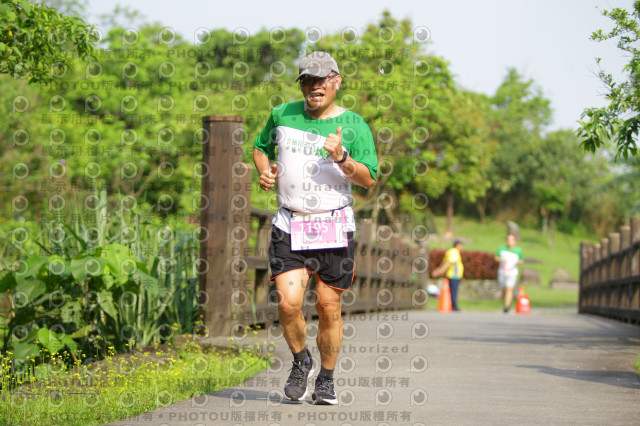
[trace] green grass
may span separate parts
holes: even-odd
[[[551,309],[576,308],[578,300],[578,292],[570,290],[555,290],[547,288],[535,286],[526,286],[525,291],[530,300],[532,310],[541,309]],[[459,303],[460,308],[467,311],[481,311],[486,312],[501,311],[503,306],[503,299],[489,300],[472,300],[460,298]],[[514,299],[512,303],[512,308],[515,308],[515,299],[517,295],[517,289],[515,289],[514,295]]]
[[[542,234],[539,229],[528,228],[521,226],[521,239],[518,243],[522,250],[525,259],[536,259],[542,263],[525,262],[523,267],[537,270],[540,274],[541,284],[546,287],[551,279],[554,269],[563,269],[569,271],[574,280],[579,281],[579,257],[580,243],[584,241],[596,241],[594,236],[576,236],[556,231],[554,247],[548,247],[547,236]],[[455,237],[462,238],[466,243],[463,249],[468,250],[486,251],[494,253],[500,245],[505,244],[506,232],[506,222],[500,222],[487,218],[486,223],[482,224],[475,220],[459,217],[453,217],[452,228]],[[443,234],[446,229],[446,216],[436,216],[435,221],[439,233]],[[440,243],[432,237],[429,241],[431,248],[449,248],[450,243],[446,243],[440,238]]]
[[[136,352],[126,357],[111,355],[98,364],[80,365],[70,368],[66,367],[62,359],[52,358],[52,362],[44,365],[44,369],[36,367],[18,378],[19,382],[14,382],[16,376],[10,374],[12,359],[0,357],[0,420],[0,424],[21,424],[32,425],[55,424],[75,425],[102,424],[135,416],[153,409],[238,384],[267,367],[269,362],[251,350],[225,350],[205,351],[198,345],[192,343],[177,351]]]

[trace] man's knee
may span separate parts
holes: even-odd
[[[316,305],[316,309],[320,320],[327,321],[335,321],[340,320],[341,316],[341,304],[339,298],[338,300],[322,301],[318,301]]]
[[[292,302],[287,300],[283,300],[279,302],[278,307],[281,319],[292,319],[297,317],[301,315],[302,303]]]

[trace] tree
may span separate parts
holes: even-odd
[[[0,73],[6,73],[18,77],[28,77],[30,82],[44,82],[52,80],[52,74],[65,70],[73,57],[88,58],[92,57],[98,37],[92,25],[88,25],[78,17],[61,15],[56,9],[39,4],[33,4],[26,0],[0,0]]]
[[[591,39],[599,42],[611,39],[618,39],[617,47],[631,58],[622,70],[628,74],[628,79],[624,81],[616,81],[611,74],[601,70],[598,75],[606,87],[607,92],[605,96],[609,101],[609,105],[601,108],[586,108],[580,117],[586,121],[579,121],[580,127],[577,131],[578,135],[584,138],[581,144],[585,150],[593,152],[602,147],[607,140],[611,140],[616,146],[616,160],[621,156],[626,159],[630,156],[638,156],[638,147],[636,141],[640,127],[640,49],[636,46],[640,36],[640,1],[635,1],[631,12],[618,8],[609,11],[605,10],[602,14],[612,19],[615,23],[615,27],[608,33],[598,30],[592,34]],[[598,57],[595,62],[601,63]]]
[[[528,168],[528,176],[532,184],[532,200],[536,205],[542,219],[543,234],[547,234],[549,247],[553,247],[557,224],[559,219],[566,216],[576,202],[586,195],[584,191],[590,192],[591,188],[590,180],[596,174],[594,170],[594,162],[587,159],[585,154],[578,146],[575,135],[570,131],[565,130],[550,133],[543,138],[529,145],[524,158]]]
[[[491,100],[491,106],[493,111],[491,136],[498,140],[498,147],[491,159],[491,164],[489,173],[490,187],[486,197],[480,199],[477,206],[482,219],[487,205],[500,206],[513,204],[514,196],[522,196],[526,200],[531,198],[531,169],[526,157],[531,145],[540,142],[542,131],[549,121],[551,116],[550,101],[544,97],[540,89],[532,79],[527,80],[512,67],[507,73],[502,83]]]

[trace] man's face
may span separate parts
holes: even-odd
[[[331,72],[328,76],[323,78],[307,76],[300,80],[300,86],[308,109],[312,110],[323,111],[333,104],[338,88],[342,81],[341,76],[335,72]]]

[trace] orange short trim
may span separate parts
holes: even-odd
[[[343,291],[350,289],[350,288],[353,283],[355,276],[356,265],[354,261],[354,267],[353,269],[351,282],[349,287],[345,289],[336,287],[334,287],[322,281],[322,280],[316,271],[315,276],[319,283],[323,284],[326,286],[336,290]]]

